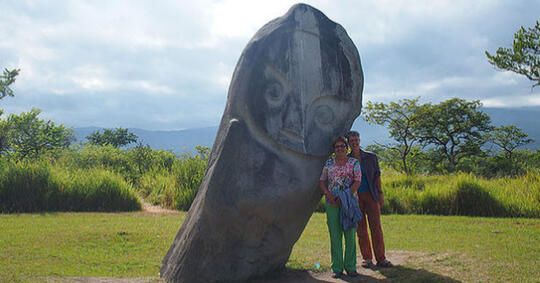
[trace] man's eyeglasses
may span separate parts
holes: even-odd
[[[348,146],[346,145],[335,145],[334,148],[345,148]]]

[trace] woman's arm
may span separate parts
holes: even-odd
[[[320,180],[319,182],[319,186],[321,190],[321,191],[325,196],[330,205],[336,206],[335,198],[333,194],[329,191],[328,186],[328,182],[325,180]]]
[[[356,194],[361,184],[361,182],[356,181],[355,180],[351,186],[350,191],[352,195]]]

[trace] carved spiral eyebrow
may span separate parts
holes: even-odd
[[[323,95],[314,100],[309,107],[309,119],[313,119],[318,127],[325,130],[330,131],[332,130],[332,125],[339,121],[341,121],[347,116],[347,112],[352,106],[351,101],[342,97],[334,95]]]

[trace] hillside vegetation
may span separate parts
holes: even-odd
[[[0,208],[3,213],[54,211],[120,211],[140,209],[139,196],[149,202],[166,208],[187,211],[192,203],[204,175],[209,149],[204,147],[198,147],[198,154],[184,154],[179,157],[168,151],[156,150],[140,146],[126,150],[119,149],[109,145],[103,146],[94,146],[90,145],[77,149],[67,149],[56,152],[54,156],[44,156],[38,161],[27,161],[1,160],[0,165]],[[385,203],[382,209],[382,213],[485,216],[502,217],[540,217],[540,175],[532,170],[522,175],[491,178],[486,178],[463,172],[440,175],[407,175],[386,167],[383,171],[383,188],[385,196]],[[324,211],[324,197],[316,211]]]
[[[457,215],[506,217],[540,217],[540,194],[539,190],[540,150],[532,151],[519,149],[533,142],[522,130],[512,125],[495,127],[491,123],[489,115],[480,111],[481,102],[454,98],[437,104],[421,104],[418,99],[409,99],[389,104],[368,102],[365,108],[365,119],[378,125],[387,125],[393,142],[385,145],[371,145],[366,148],[377,153],[383,172],[383,185],[386,201],[382,209],[383,213]],[[0,119],[0,213],[10,213],[55,211],[121,211],[140,210],[140,198],[169,209],[188,210],[196,195],[204,175],[210,148],[197,145],[195,154],[187,153],[177,155],[171,151],[153,149],[139,141],[136,135],[123,128],[96,130],[87,137],[88,143],[73,144],[75,137],[72,129],[38,117],[42,111],[34,108],[18,115],[12,114]],[[324,211],[322,199],[317,211]]]

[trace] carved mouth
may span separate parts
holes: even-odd
[[[298,143],[303,143],[304,141],[304,136],[292,130],[286,128],[282,128],[281,130],[280,128],[280,133],[284,136],[289,140]]]

